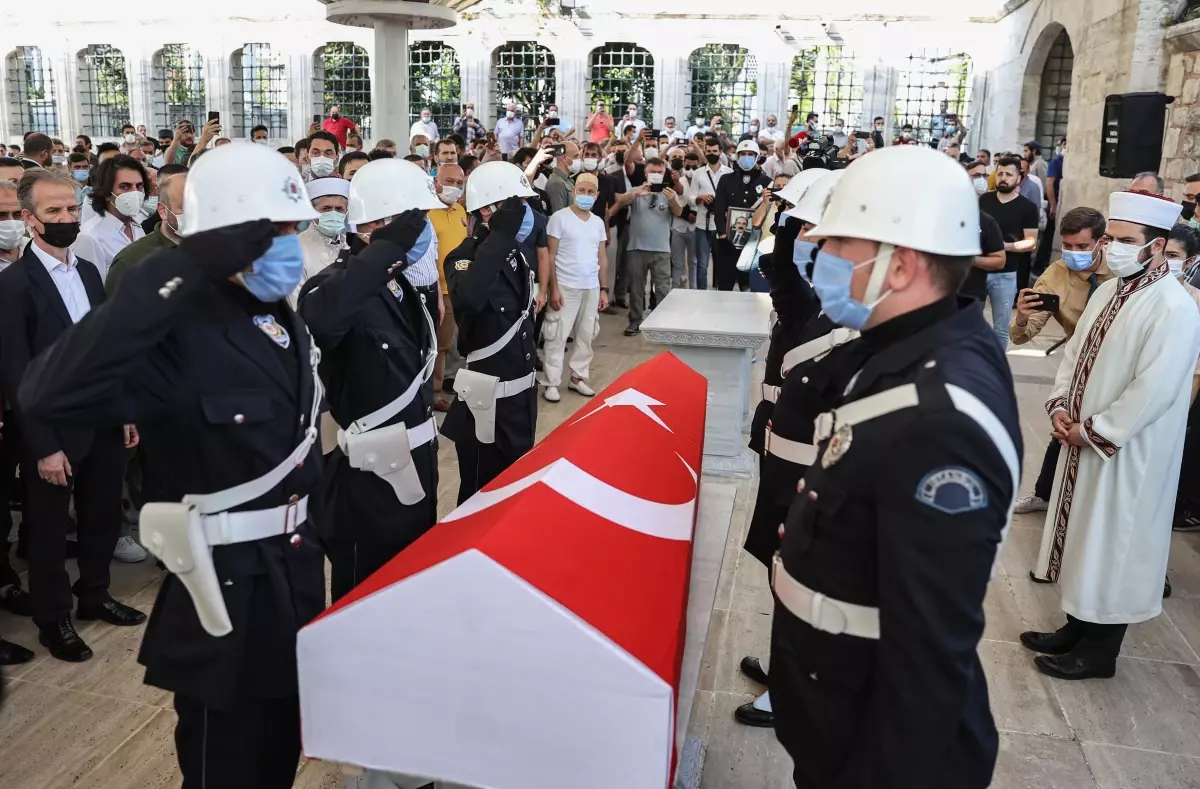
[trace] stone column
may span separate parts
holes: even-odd
[[[1159,91],[1161,87],[1163,48],[1163,41],[1166,30],[1165,26],[1172,18],[1179,3],[1174,0],[1140,0],[1135,31],[1133,38],[1129,77],[1127,92]]]

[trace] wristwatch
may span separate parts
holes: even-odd
[[[600,291],[605,292],[609,292],[609,288],[604,286],[600,286]]]

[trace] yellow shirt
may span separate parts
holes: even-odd
[[[448,289],[444,271],[444,262],[447,256],[456,249],[466,240],[468,234],[467,213],[462,204],[456,203],[452,206],[442,209],[435,209],[428,212],[428,216],[433,226],[438,242],[438,251],[437,266],[442,294],[448,294]]]
[[[1040,332],[1051,317],[1059,323],[1068,337],[1072,335],[1094,288],[1090,281],[1092,274],[1096,274],[1096,287],[1114,276],[1103,261],[1096,272],[1072,272],[1066,265],[1065,261],[1060,259],[1049,266],[1031,288],[1035,292],[1060,296],[1060,309],[1054,312],[1037,311],[1030,315],[1025,326],[1017,325],[1015,314],[1009,326],[1009,337],[1015,345],[1029,342]]]

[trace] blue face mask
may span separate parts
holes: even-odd
[[[300,241],[297,235],[275,236],[270,249],[253,263],[252,271],[241,274],[242,281],[249,292],[263,302],[276,302],[286,297],[293,292],[302,279],[304,262]]]
[[[875,258],[856,265],[850,261],[822,250],[818,252],[814,268],[812,284],[821,302],[821,310],[834,322],[844,327],[860,331],[869,318],[874,305],[867,305],[853,299],[851,295],[851,284],[854,270],[860,266],[870,265]]]
[[[90,172],[89,170],[76,170],[72,172],[72,174],[75,180],[81,183],[84,183],[88,180]]]
[[[1064,260],[1068,268],[1073,271],[1085,271],[1093,266],[1093,253],[1090,251],[1071,251],[1063,250]]]
[[[346,214],[336,211],[331,211],[322,213],[317,223],[318,232],[327,237],[333,238],[345,231],[346,223]]]
[[[738,156],[738,164],[741,169],[748,171],[753,169],[757,163],[759,157],[753,155]]]
[[[575,204],[582,210],[587,211],[591,211],[595,203],[595,196],[587,195],[575,195]]]
[[[421,260],[429,249],[433,235],[433,225],[427,217],[425,228],[412,247],[407,254],[406,258],[409,265],[414,265]]]
[[[519,242],[524,242],[530,235],[534,227],[534,214],[532,208],[526,203],[524,207],[525,213],[520,229],[516,237]]]
[[[795,243],[793,260],[803,278],[808,282],[808,266],[813,260],[816,252],[818,248],[818,244],[814,242],[798,239]]]

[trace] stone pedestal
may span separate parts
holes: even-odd
[[[704,473],[748,478],[755,469],[754,455],[747,449],[743,431],[750,419],[751,364],[754,352],[767,340],[771,301],[767,294],[678,289],[672,291],[641,325],[642,333],[649,341],[664,345],[683,361],[706,377],[708,384],[708,404],[704,451]]]

